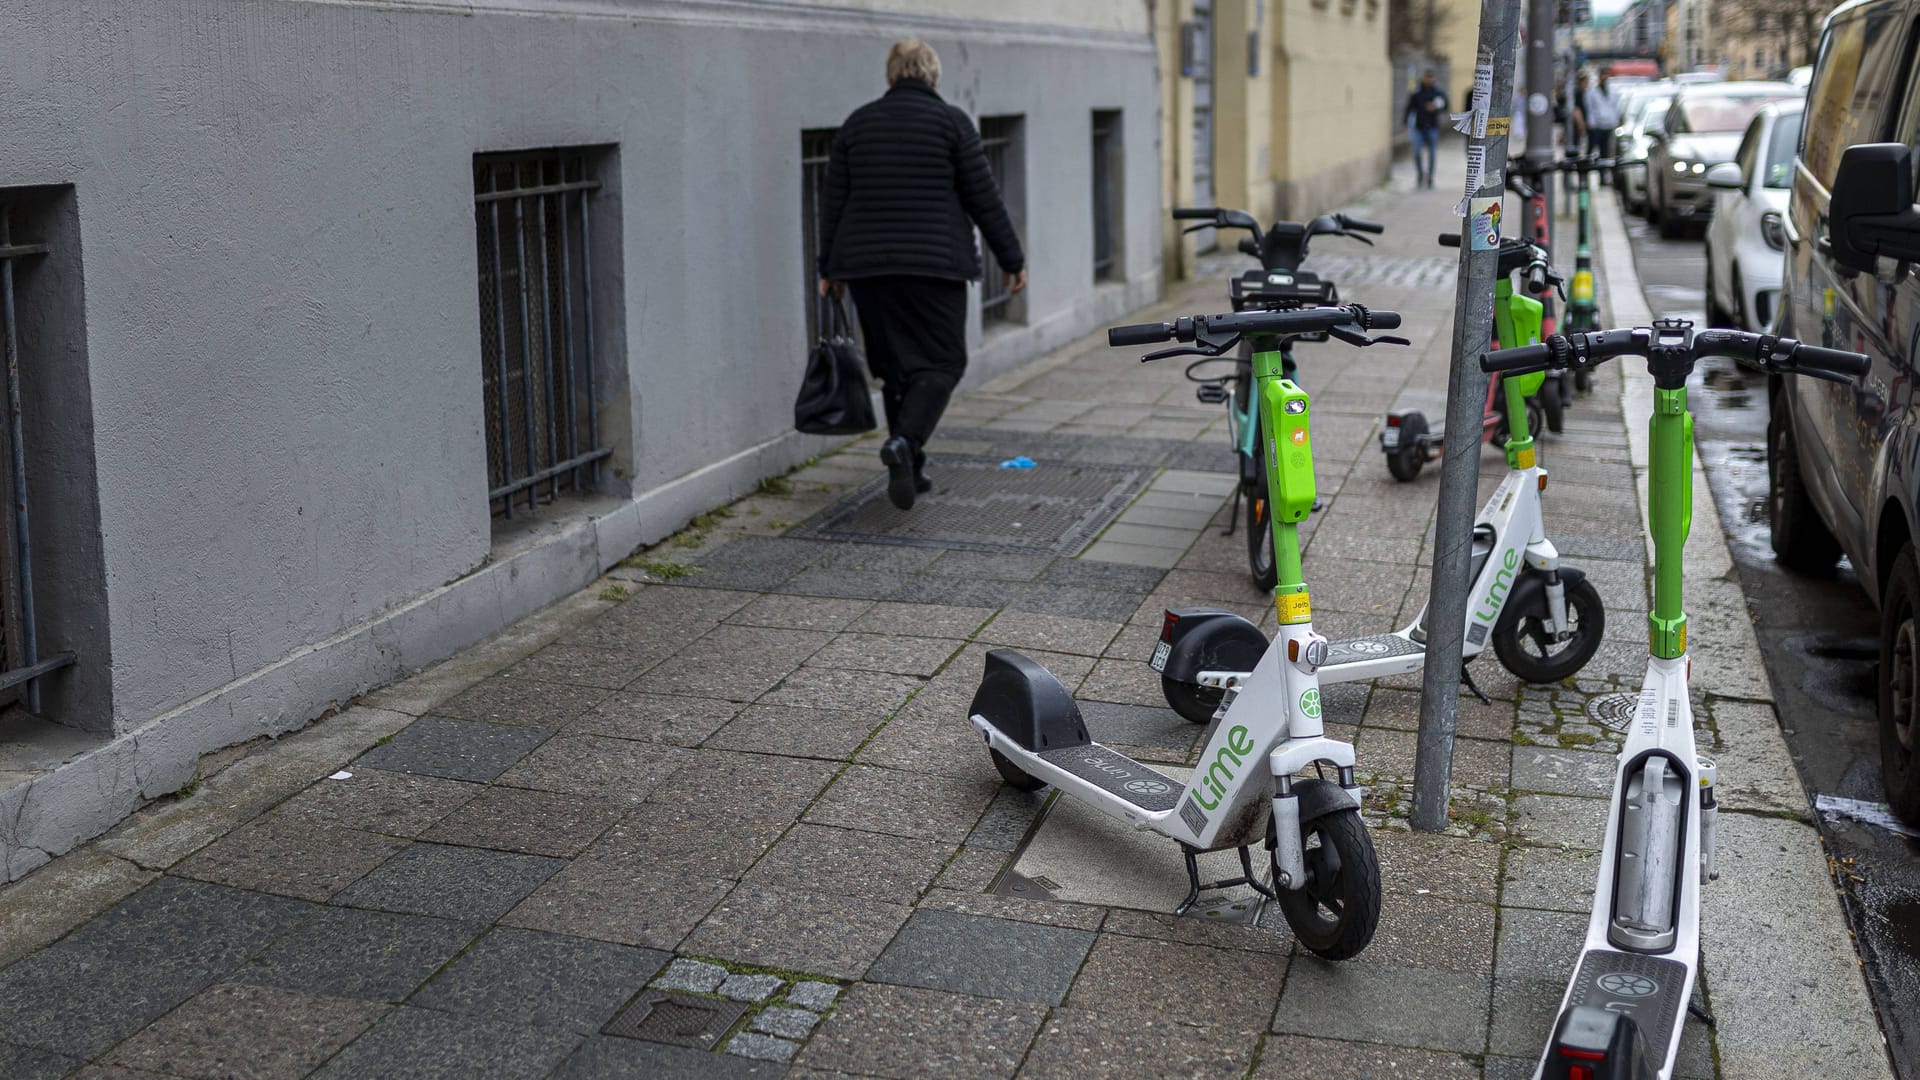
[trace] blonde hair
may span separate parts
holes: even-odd
[[[936,84],[941,72],[941,64],[937,53],[931,46],[916,38],[908,38],[895,42],[889,50],[886,65],[886,75],[889,86],[903,78],[919,79],[931,85]]]

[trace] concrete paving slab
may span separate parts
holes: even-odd
[[[1060,1004],[1096,937],[1086,931],[933,910],[915,912],[867,974],[872,981],[1050,1005]]]
[[[1485,1047],[1492,979],[1485,976],[1380,965],[1332,964],[1310,956],[1296,958],[1271,1027],[1275,1033],[1345,1040],[1370,1041],[1468,1054],[1481,1053]]]
[[[880,1076],[1010,1076],[1018,1066],[1047,1012],[1043,1005],[1017,1001],[995,1000],[928,989],[865,983],[854,986],[797,1058],[796,1065],[837,1073],[842,1070]]]
[[[52,862],[21,881],[0,888],[0,967],[8,965],[38,948],[52,942],[152,881],[156,875],[91,845]]]

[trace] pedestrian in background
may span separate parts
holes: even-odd
[[[1418,187],[1432,189],[1441,121],[1448,109],[1448,100],[1444,92],[1437,88],[1435,72],[1427,70],[1422,75],[1419,87],[1409,94],[1403,115],[1412,140]]]
[[[942,67],[935,51],[919,39],[905,39],[892,45],[886,61],[887,93],[848,116],[833,138],[827,174],[818,271],[822,296],[852,290],[871,371],[881,382],[888,437],[879,454],[889,473],[888,496],[899,509],[911,509],[917,495],[931,491],[924,451],[966,367],[967,281],[980,279],[984,267],[972,232],[977,225],[1016,294],[1026,286],[1025,257],[975,127],[965,112],[945,102],[935,91]]]
[[[1578,76],[1580,122],[1585,131],[1587,150],[1590,155],[1602,158],[1612,157],[1614,133],[1620,122],[1619,110],[1608,85],[1607,75],[1602,74],[1595,85],[1590,85],[1589,75],[1584,71]]]

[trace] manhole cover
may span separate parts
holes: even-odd
[[[646,993],[604,1028],[606,1034],[710,1050],[746,1011],[747,1004],[657,991]]]
[[[1616,731],[1624,731],[1629,727],[1636,710],[1639,697],[1638,692],[1618,692],[1596,696],[1586,703],[1585,712],[1591,720]]]
[[[1074,554],[1111,521],[1144,486],[1150,472],[1146,468],[1043,460],[1034,469],[1001,469],[998,459],[941,455],[934,468],[936,491],[920,499],[912,511],[897,510],[886,497],[884,475],[820,514],[790,536],[1013,553]]]

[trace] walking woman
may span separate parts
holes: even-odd
[[[879,453],[889,472],[888,493],[895,506],[910,510],[917,495],[932,490],[925,469],[925,448],[966,368],[967,282],[982,277],[982,261],[972,234],[976,224],[1017,294],[1027,284],[1023,251],[988,164],[978,132],[966,114],[936,94],[941,62],[932,47],[914,38],[894,43],[887,58],[888,93],[852,113],[834,136],[827,173],[819,270],[822,296],[850,288],[858,312],[870,367],[880,381],[889,436]]]

